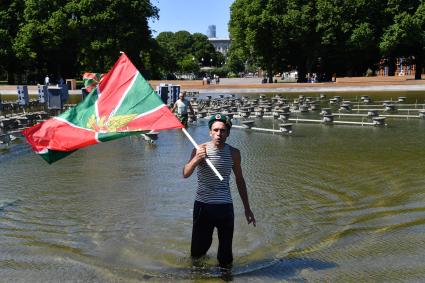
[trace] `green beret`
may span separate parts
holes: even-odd
[[[228,128],[229,130],[232,126],[231,119],[227,116],[223,114],[216,114],[211,116],[208,123],[209,129],[211,129],[212,125],[215,121],[220,121],[224,123],[228,126]]]

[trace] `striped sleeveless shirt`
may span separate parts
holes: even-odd
[[[197,172],[198,180],[198,186],[195,200],[204,203],[213,203],[217,204],[226,203],[232,203],[232,199],[229,184],[231,171],[233,166],[233,161],[231,153],[231,147],[226,143],[222,149],[219,149],[210,143],[207,143],[207,156],[223,177],[223,181],[220,180],[210,168],[205,161],[199,163]]]

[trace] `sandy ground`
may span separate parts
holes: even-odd
[[[358,77],[354,78],[337,78],[337,82],[315,83],[282,83],[262,84],[260,78],[224,79],[220,79],[220,84],[213,83],[209,85],[203,85],[202,80],[188,81],[149,81],[154,89],[161,83],[179,84],[181,89],[191,92],[197,92],[201,94],[225,94],[238,93],[242,94],[269,93],[298,93],[321,92],[338,92],[342,93],[347,92],[388,92],[392,91],[405,92],[425,92],[425,79],[419,80],[414,80],[413,77]]]
[[[425,91],[425,77],[421,80],[416,80],[411,76],[406,76],[400,77],[397,76],[393,77],[353,77],[337,78],[336,82],[316,83],[283,83],[261,84],[261,78],[221,78],[219,84],[213,83],[205,86],[201,80],[180,80],[148,81],[154,89],[161,83],[175,84],[180,85],[182,90],[203,93],[224,92],[235,92],[236,89],[239,92],[276,92],[293,91],[295,92],[322,91],[392,91],[403,90],[410,91]],[[0,94],[5,94],[10,92],[16,90],[16,85],[0,85]],[[37,85],[28,86],[30,92],[33,93],[37,91]]]
[[[182,89],[186,90],[189,89],[206,89],[253,88],[307,88],[333,87],[344,86],[361,86],[406,85],[425,85],[425,79],[421,80],[414,80],[412,76],[407,76],[403,77],[355,77],[337,78],[337,82],[315,83],[283,83],[261,84],[261,78],[241,78],[229,79],[225,78],[221,79],[219,84],[212,83],[209,85],[204,85],[202,80],[175,81],[171,80],[157,81],[150,81],[150,83],[154,88],[161,83],[168,83],[181,85]]]

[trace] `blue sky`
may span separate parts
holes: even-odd
[[[181,30],[186,30],[192,33],[198,32],[206,35],[209,24],[210,25],[216,25],[216,35],[221,38],[228,37],[228,24],[230,17],[230,6],[234,0],[215,0],[211,1],[201,0],[151,0],[152,4],[160,9],[159,13],[160,19],[155,21],[150,21],[150,25],[151,29],[157,31],[152,34],[156,37],[160,32],[167,31],[175,32]]]

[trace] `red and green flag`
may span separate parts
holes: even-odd
[[[93,74],[98,84],[82,102],[58,116],[45,121],[23,131],[23,133],[35,152],[45,159],[48,163],[52,163],[68,155],[79,148],[131,135],[156,131],[180,128],[184,127],[163,102],[125,54],[122,54],[109,73],[101,77]]]
[[[87,92],[90,93],[96,86],[99,83],[103,76],[103,74],[95,73],[84,73],[83,76],[83,82]]]

